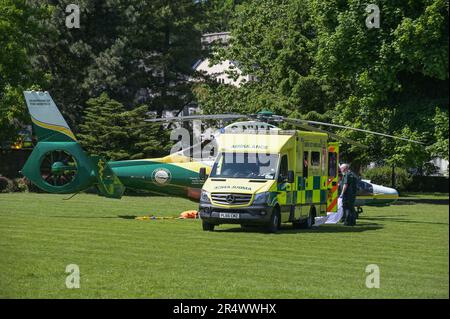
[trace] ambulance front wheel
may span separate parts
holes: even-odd
[[[202,226],[204,231],[214,231],[215,225],[213,224],[211,224],[205,221],[202,221]]]
[[[274,208],[271,216],[269,225],[267,227],[267,231],[270,233],[277,233],[281,225],[281,219],[280,210],[278,206]]]

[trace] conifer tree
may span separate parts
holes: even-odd
[[[141,106],[128,112],[123,105],[119,102],[109,98],[107,94],[103,93],[97,98],[90,99],[87,103],[84,116],[84,121],[80,128],[81,133],[78,135],[82,146],[88,153],[102,156],[109,160],[114,160],[135,159],[149,157],[156,157],[164,155],[170,150],[170,145],[167,133],[160,129],[159,125],[143,125],[143,120],[146,116],[147,110],[147,106]]]

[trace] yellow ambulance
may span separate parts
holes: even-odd
[[[329,143],[327,134],[321,133],[301,131],[266,130],[262,131],[225,132],[218,137],[219,153],[207,180],[204,171],[199,174],[206,179],[202,189],[199,210],[199,214],[205,231],[213,231],[215,226],[223,224],[239,224],[243,227],[254,226],[264,226],[268,232],[277,232],[282,223],[292,223],[295,228],[310,228],[314,223],[315,217],[337,210],[338,184],[338,158],[339,148],[337,143]]]

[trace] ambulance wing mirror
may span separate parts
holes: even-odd
[[[287,182],[288,183],[294,183],[295,181],[295,175],[293,171],[288,171]]]
[[[205,181],[207,178],[206,169],[207,168],[203,167],[201,169],[200,167],[199,174],[199,179],[203,181]]]

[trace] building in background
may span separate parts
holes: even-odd
[[[449,163],[450,162],[442,158],[436,158],[430,162],[436,167],[437,171],[435,175],[440,176],[449,176],[449,166],[448,168]]]
[[[222,84],[239,87],[247,82],[257,80],[253,75],[244,75],[241,70],[237,61],[225,60],[217,64],[211,64],[211,61],[208,57],[203,59],[199,59],[193,66],[193,69],[197,72],[202,74],[207,77],[213,79]],[[201,42],[204,49],[210,49],[214,45],[218,45],[229,46],[230,34],[229,32],[219,32],[217,33],[210,33],[202,35]],[[162,116],[165,117],[186,116],[201,113],[201,108],[194,100],[184,106],[182,110],[165,110]],[[202,81],[202,77],[192,78],[192,81]],[[204,134],[208,136],[212,135],[213,131],[209,130]],[[155,115],[155,112],[150,112],[149,115]],[[180,125],[182,124],[173,123],[171,125]],[[233,73],[237,76],[233,76],[229,73]]]
[[[233,85],[233,86],[240,87],[243,83],[255,80],[255,78],[251,75],[243,75],[241,70],[237,61],[225,60],[217,64],[212,64],[209,58],[198,60],[193,67],[194,70],[212,78],[216,79],[216,81],[222,84]],[[207,48],[213,45],[218,45],[229,46],[230,34],[229,32],[221,32],[217,33],[203,34],[201,41],[204,48]],[[231,72],[237,75],[232,77]]]

